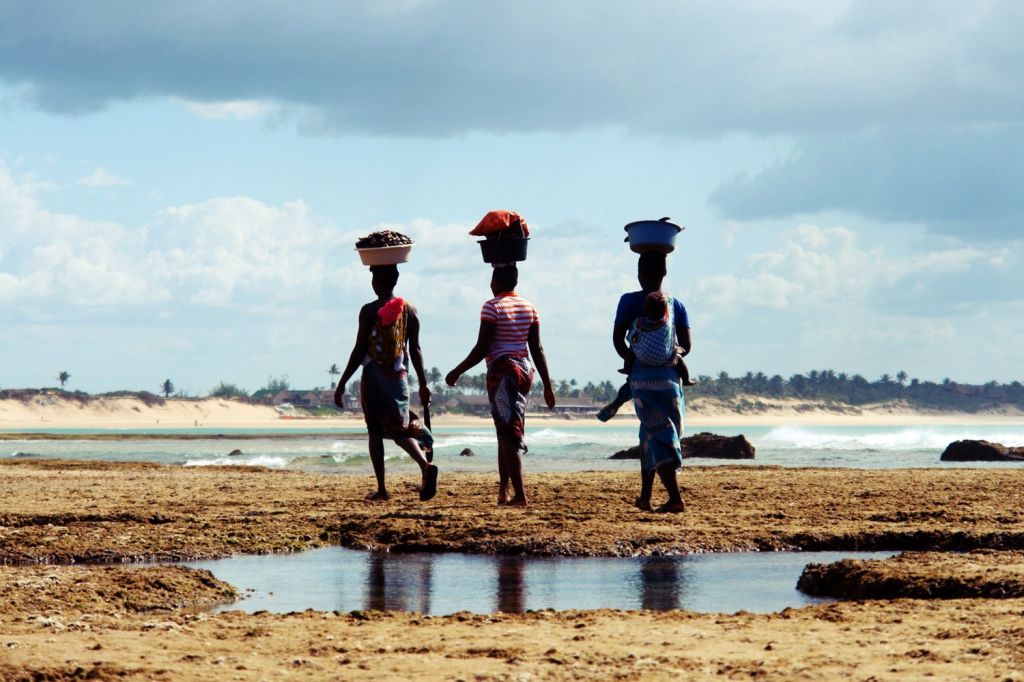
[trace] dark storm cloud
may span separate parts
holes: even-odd
[[[1020,87],[1022,4],[1013,2],[942,3],[696,2],[574,0],[503,3],[445,0],[383,0],[376,2],[131,2],[0,2],[0,80],[27,88],[36,105],[53,112],[78,113],[99,110],[114,101],[154,96],[173,96],[202,101],[263,99],[303,109],[322,132],[366,131],[388,135],[449,135],[471,130],[506,131],[567,130],[612,124],[632,131],[704,136],[737,131],[796,134],[862,130],[865,126],[973,124],[1019,120],[1024,106]]]

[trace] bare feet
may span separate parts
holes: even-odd
[[[637,497],[634,502],[635,506],[642,511],[650,512],[654,510],[649,499],[644,499],[640,497]]]
[[[655,511],[658,513],[679,513],[685,511],[685,503],[681,500],[676,501],[670,501],[658,507]]]
[[[436,494],[438,467],[430,463],[423,471],[423,479],[419,497],[420,501],[427,501],[433,498]]]
[[[507,502],[507,506],[511,507],[524,508],[528,506],[527,499],[524,497],[516,496]]]
[[[376,502],[381,501],[385,501],[389,500],[389,495],[386,491],[382,490],[378,490],[369,494],[365,497],[365,501]]]
[[[497,506],[507,506],[509,503],[509,499],[507,490],[503,488],[499,490],[497,501]]]

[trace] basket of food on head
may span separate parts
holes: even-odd
[[[367,266],[390,265],[407,262],[414,243],[408,236],[393,230],[383,230],[374,232],[356,241],[356,250],[363,264]]]

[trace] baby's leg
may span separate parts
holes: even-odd
[[[632,392],[628,381],[622,385],[613,401],[601,409],[597,416],[598,420],[605,422],[611,419],[624,404],[632,399]]]

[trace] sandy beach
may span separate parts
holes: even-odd
[[[298,418],[284,416],[272,407],[229,399],[172,399],[148,403],[132,397],[93,398],[86,402],[53,395],[37,395],[28,400],[0,399],[0,430],[63,429],[186,429],[190,428],[261,429],[308,431],[340,428],[361,429],[365,426],[360,414],[350,412],[334,417]],[[957,423],[1024,424],[1024,412],[1013,409],[995,410],[981,413],[927,412],[896,403],[873,405],[855,408],[787,399],[771,400],[759,399],[762,408],[738,412],[729,404],[713,399],[693,399],[687,405],[686,426],[691,429],[717,426],[804,425],[932,425]],[[432,422],[439,428],[471,427],[492,428],[490,417],[449,414],[436,414]],[[540,409],[527,415],[531,424],[597,424],[595,417],[555,414]],[[637,423],[628,405],[616,419],[614,423]]]
[[[0,676],[4,679],[111,677],[139,679],[238,679],[399,676],[467,679],[733,677],[803,678],[926,676],[965,679],[1020,679],[1024,646],[1019,635],[1024,599],[913,599],[843,602],[762,615],[587,611],[433,617],[392,613],[208,614],[201,607],[233,600],[235,591],[203,571],[170,566],[135,567],[122,562],[221,556],[235,553],[292,551],[335,543],[348,546],[516,553],[612,555],[753,549],[839,549],[1006,550],[953,555],[940,553],[851,565],[832,584],[851,583],[850,575],[879,575],[876,584],[902,575],[907,595],[920,596],[921,581],[975,585],[986,575],[1009,578],[1024,546],[1024,480],[1013,470],[904,470],[878,471],[720,467],[695,467],[681,476],[689,509],[680,516],[658,516],[631,508],[636,477],[611,471],[530,478],[533,506],[523,511],[493,506],[494,476],[474,474],[442,476],[441,494],[428,504],[415,501],[414,479],[396,476],[390,503],[364,503],[371,477],[321,475],[254,468],[186,468],[155,465],[14,460],[0,463],[0,562],[0,600]]]

